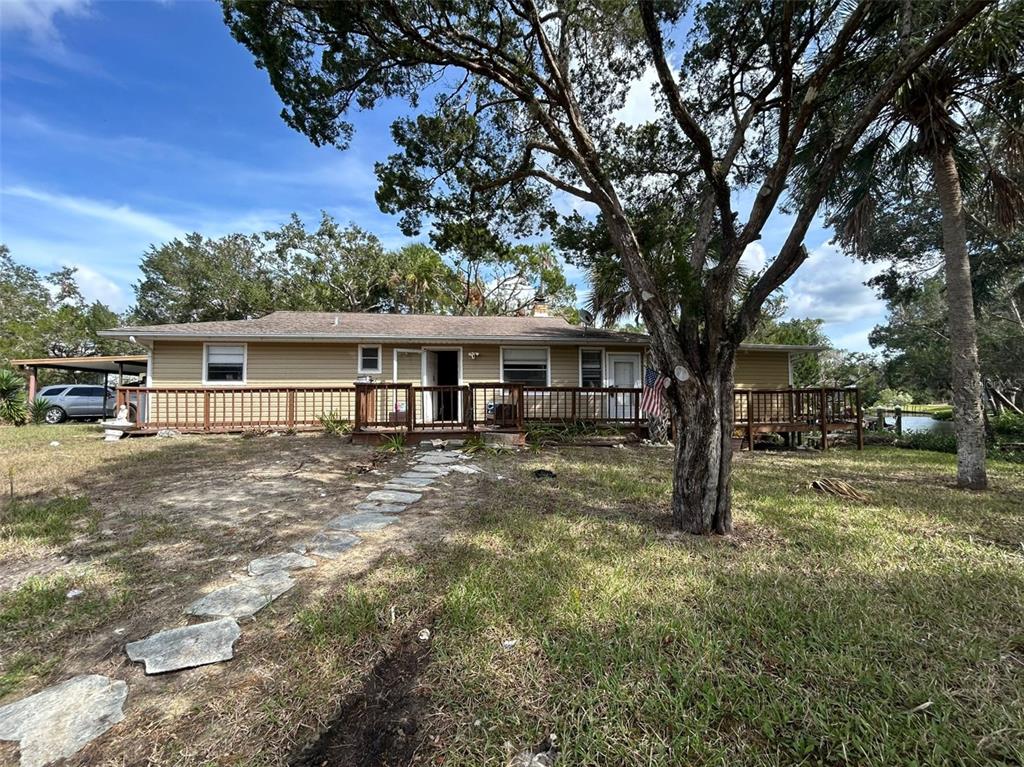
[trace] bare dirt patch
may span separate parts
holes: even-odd
[[[357,689],[381,650],[421,612],[420,606],[391,603],[376,622],[387,628],[344,646],[313,639],[301,613],[310,606],[344,602],[352,585],[369,582],[383,559],[415,556],[419,548],[441,539],[469,495],[458,490],[479,480],[453,473],[402,514],[398,524],[358,535],[364,542],[334,561],[319,559],[317,567],[296,575],[297,586],[245,623],[232,662],[149,678],[123,655],[124,643],[191,622],[182,611],[196,598],[241,576],[249,560],[299,547],[336,515],[347,511],[411,462],[409,456],[384,454],[317,435],[284,436],[245,440],[234,437],[189,437],[104,444],[86,430],[66,433],[59,448],[49,447],[49,432],[18,447],[24,502],[67,495],[88,497],[98,522],[63,542],[22,540],[0,553],[0,570],[23,585],[32,575],[53,586],[50,606],[0,636],[0,676],[7,684],[0,703],[16,700],[78,673],[99,673],[129,682],[126,720],[68,762],[72,764],[283,764],[336,715],[338,704]],[[47,484],[44,468],[49,460],[62,467]],[[15,657],[31,659],[27,672],[13,668]],[[81,587],[85,595],[66,601],[63,592]]]
[[[394,767],[411,764],[425,737],[422,719],[429,711],[429,699],[418,682],[430,663],[430,641],[418,638],[422,630],[432,631],[433,615],[405,632],[396,648],[375,665],[360,690],[347,698],[325,730],[291,762],[292,767],[324,767],[328,765],[350,765],[354,767]]]

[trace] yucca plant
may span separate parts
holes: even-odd
[[[353,426],[351,422],[342,418],[335,412],[321,414],[318,418],[318,420],[326,433],[333,436],[345,436],[350,434],[353,430]]]
[[[394,434],[386,437],[377,449],[382,452],[400,453],[404,452],[406,445],[406,440],[404,435],[400,434]]]
[[[37,396],[32,402],[28,404],[28,408],[27,415],[33,424],[42,424],[46,423],[46,414],[51,406],[51,402],[45,398]]]
[[[0,422],[20,426],[25,424],[27,420],[27,404],[23,380],[19,375],[9,368],[0,368]]]

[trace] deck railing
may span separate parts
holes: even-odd
[[[563,422],[582,421],[639,429],[642,424],[641,388],[540,387],[498,382],[451,386],[422,386],[400,383],[378,383],[333,387],[212,386],[200,387],[119,387],[118,405],[129,405],[138,427],[173,428],[194,431],[234,431],[251,428],[318,428],[323,415],[351,422],[355,431],[425,431],[522,430],[527,422]],[[750,445],[756,433],[822,431],[826,448],[828,432],[841,430],[857,432],[858,444],[863,442],[863,419],[859,391],[851,388],[821,388],[813,389],[736,389],[734,397],[734,424]]]

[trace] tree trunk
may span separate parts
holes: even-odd
[[[934,180],[941,208],[949,332],[952,361],[951,375],[953,394],[954,426],[957,443],[957,484],[964,488],[983,489],[987,487],[983,406],[970,266],[967,247],[965,218],[959,175],[952,146],[947,144],[937,147],[932,156]]]
[[[732,530],[730,469],[732,453],[733,405],[733,366],[731,358],[703,380],[674,384],[673,421],[675,444],[675,459],[673,483],[672,514],[674,527],[694,534],[727,533]]]

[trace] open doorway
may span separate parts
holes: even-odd
[[[456,349],[424,350],[424,386],[460,386],[460,351]],[[432,421],[458,421],[460,408],[460,392],[454,389],[433,392],[426,403]]]

